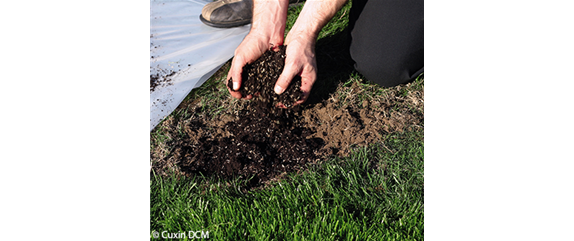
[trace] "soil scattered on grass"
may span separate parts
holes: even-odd
[[[192,114],[190,118],[180,119],[170,116],[159,125],[168,140],[155,143],[150,154],[155,174],[166,175],[173,173],[191,176],[215,176],[226,179],[237,177],[250,181],[247,188],[256,187],[283,176],[289,172],[296,172],[304,170],[308,164],[333,155],[344,156],[349,154],[353,146],[365,145],[381,140],[381,134],[401,131],[412,128],[422,128],[424,99],[422,91],[412,91],[405,95],[399,94],[401,87],[390,89],[388,95],[361,101],[350,100],[362,87],[357,84],[345,87],[341,84],[331,97],[316,104],[299,106],[289,109],[282,109],[274,106],[279,102],[294,103],[298,97],[296,91],[289,100],[281,100],[273,96],[272,89],[276,79],[262,74],[277,75],[282,71],[284,56],[272,57],[278,53],[266,53],[267,65],[277,69],[262,71],[267,68],[263,61],[255,62],[243,70],[247,77],[243,77],[242,96],[259,92],[260,96],[248,101],[237,101],[237,106],[222,114],[211,116],[204,114],[201,97],[182,105],[178,109],[185,108]],[[258,78],[249,79],[249,72]],[[347,92],[352,93],[346,97],[340,97]],[[301,80],[294,79],[293,86]]]

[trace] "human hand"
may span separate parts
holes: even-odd
[[[294,77],[298,74],[301,78],[301,85],[302,97],[293,105],[297,105],[305,102],[308,98],[313,85],[315,83],[317,76],[317,65],[315,55],[315,41],[312,37],[298,34],[291,35],[291,31],[286,40],[286,56],[284,69],[277,81],[274,89],[277,94],[283,93],[287,88]],[[285,107],[280,105],[280,107]]]
[[[285,67],[275,86],[276,93],[281,94],[286,88],[292,80],[294,76],[299,75],[301,78],[301,90],[303,94],[302,98],[294,104],[304,103],[308,98],[313,85],[317,77],[317,67],[315,55],[315,43],[320,31],[335,14],[344,5],[347,0],[331,0],[327,1],[319,0],[307,0],[295,23],[291,29],[285,41],[287,46],[286,53]]]
[[[288,1],[278,1],[254,0],[253,19],[251,29],[249,33],[235,51],[235,56],[232,62],[226,81],[227,84],[230,78],[233,83],[232,89],[228,88],[231,95],[236,98],[241,99],[241,94],[237,91],[241,85],[242,81],[242,71],[245,64],[253,62],[263,55],[263,53],[269,49],[277,51],[279,46],[283,45],[284,38],[285,24],[288,7]],[[251,99],[252,95],[248,95],[244,99]]]
[[[270,48],[270,44],[267,38],[259,34],[255,34],[249,33],[235,51],[235,57],[233,58],[231,66],[227,76],[226,83],[231,79],[233,83],[232,89],[227,87],[231,95],[236,98],[241,99],[242,97],[241,93],[237,91],[241,85],[242,81],[242,74],[243,68],[247,63],[251,63],[253,62],[263,55],[264,52]],[[244,98],[246,99],[250,99],[253,97],[249,95]]]

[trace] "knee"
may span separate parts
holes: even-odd
[[[350,32],[350,54],[355,63],[355,69],[370,81],[385,87],[393,86],[409,82],[422,73],[424,64],[424,6],[422,0],[382,1],[354,1],[349,20]]]
[[[413,80],[423,72],[423,53],[422,49],[419,53],[411,54],[411,56],[405,57],[398,57],[392,58],[389,56],[369,56],[369,54],[357,55],[352,53],[355,51],[351,51],[351,56],[355,63],[354,68],[370,81],[384,87],[390,87],[409,82]]]
[[[355,59],[355,69],[370,81],[384,87],[388,87],[395,86],[408,81],[403,77],[405,77],[398,66],[391,66],[387,64],[384,64],[371,61],[366,61],[362,59]]]

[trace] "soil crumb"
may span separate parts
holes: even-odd
[[[160,69],[154,74],[150,74],[150,92],[153,92],[159,86],[164,86],[171,85],[172,76],[175,75],[176,72],[170,70],[168,71],[161,69]]]

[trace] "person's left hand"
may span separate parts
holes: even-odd
[[[266,51],[271,47],[269,38],[264,35],[252,32],[250,32],[244,39],[240,45],[236,48],[235,53],[228,75],[227,79],[225,83],[232,79],[233,85],[233,89],[227,87],[230,94],[234,97],[239,99],[243,98],[242,96],[239,91],[238,91],[243,81],[242,78],[242,68],[248,63],[252,63],[260,57]],[[249,95],[244,98],[247,99],[251,99],[253,95]]]
[[[274,89],[277,94],[283,93],[295,76],[298,75],[301,77],[301,84],[302,98],[294,104],[297,105],[305,102],[309,96],[313,85],[315,83],[317,76],[317,65],[315,55],[315,41],[311,36],[307,35],[291,34],[291,31],[287,37],[285,43],[286,47],[286,56],[284,69],[277,81]]]

